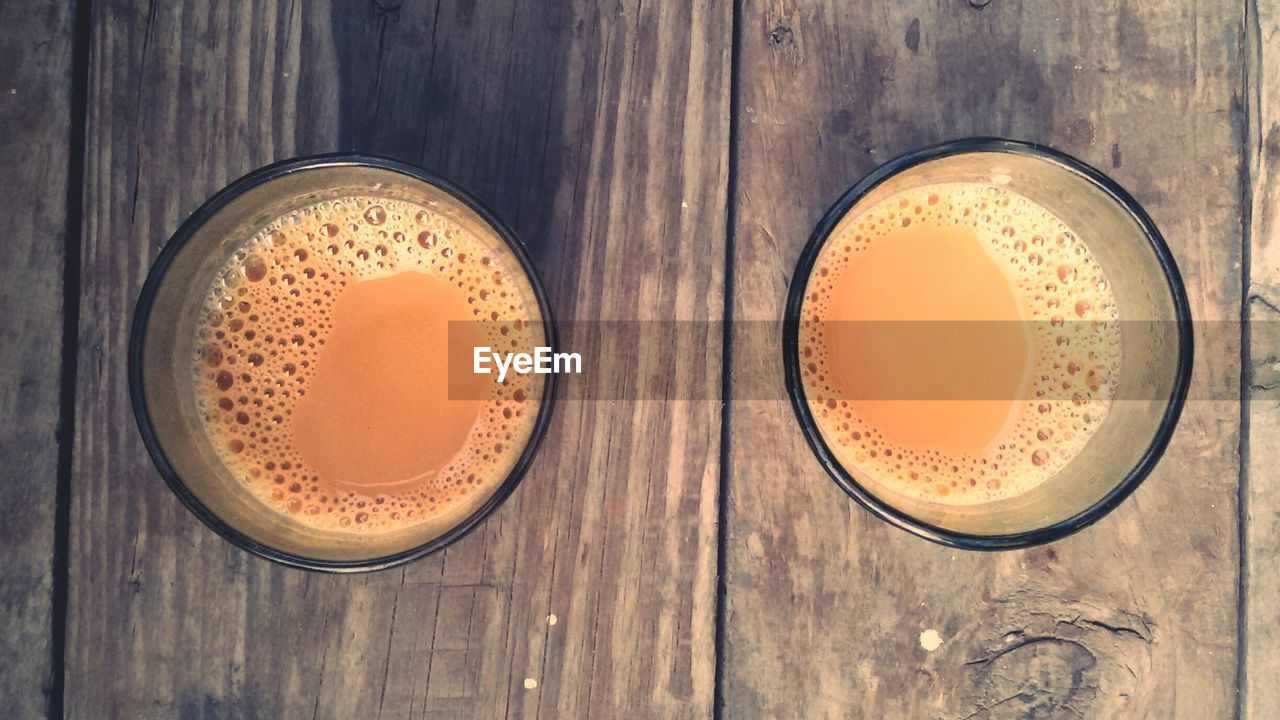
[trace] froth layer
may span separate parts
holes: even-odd
[[[1013,497],[1040,485],[1077,456],[1109,411],[1119,368],[1120,344],[1117,309],[1107,279],[1085,243],[1055,215],[1025,197],[1000,186],[968,183],[930,185],[891,196],[843,220],[822,249],[811,273],[801,313],[800,341],[802,376],[806,398],[823,437],[846,468],[893,491],[918,499],[957,505],[970,505]],[[1016,302],[1017,312],[1008,325],[993,323],[985,328],[1024,327],[1027,353],[1017,369],[1025,371],[1017,391],[1001,397],[1003,404],[965,399],[934,403],[940,413],[931,422],[964,422],[966,412],[978,422],[982,413],[1007,412],[991,441],[982,447],[939,447],[911,440],[911,433],[888,431],[875,423],[874,403],[852,396],[837,380],[842,363],[849,364],[847,345],[837,352],[832,323],[850,319],[904,321],[1005,320],[993,317],[964,317],[963,309],[930,307],[928,299],[885,296],[883,308],[840,308],[862,260],[887,243],[906,242],[922,233],[945,238],[944,242],[976,242],[994,263]],[[919,347],[918,352],[930,362],[945,363],[948,357],[930,355],[931,347]],[[880,403],[914,402],[910,399],[881,398]]]
[[[304,206],[277,219],[246,240],[221,269],[206,296],[192,361],[196,399],[209,439],[231,471],[257,497],[272,508],[315,528],[371,533],[402,529],[445,517],[461,519],[490,496],[510,472],[530,438],[540,402],[541,385],[533,376],[509,375],[505,383],[488,382],[488,395],[457,417],[471,426],[456,434],[461,443],[409,483],[390,484],[384,493],[374,483],[358,486],[360,451],[368,452],[370,475],[389,472],[373,435],[362,443],[360,432],[350,432],[352,447],[341,463],[325,457],[324,439],[342,437],[341,427],[324,428],[323,408],[308,407],[308,392],[332,395],[341,392],[342,378],[324,376],[326,344],[337,339],[334,352],[351,354],[351,341],[334,337],[336,308],[343,306],[358,316],[373,292],[407,292],[406,298],[432,298],[478,322],[465,326],[493,347],[524,351],[545,342],[536,297],[520,263],[498,237],[480,237],[427,204],[373,196],[353,196]],[[432,312],[406,307],[403,317],[429,320]],[[332,357],[329,366],[359,367],[358,359]],[[398,288],[406,273],[420,273],[421,282]],[[343,300],[358,287],[365,300]],[[311,436],[299,437],[300,416]],[[442,388],[443,378],[424,378]],[[442,389],[433,399],[444,401]]]

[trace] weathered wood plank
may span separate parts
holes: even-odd
[[[5,713],[13,717],[39,717],[48,712],[54,683],[52,607],[59,453],[58,435],[63,307],[63,279],[67,224],[65,215],[70,156],[74,6],[67,2],[4,3],[0,10],[0,225],[5,231],[5,257],[0,266],[0,489],[0,639],[0,696],[4,699]]]
[[[1197,364],[1191,401],[1162,464],[1138,493],[1099,525],[1049,547],[994,555],[946,550],[897,531],[857,508],[822,474],[784,401],[735,401],[731,413],[725,697],[729,717],[1133,717],[1198,718],[1231,716],[1236,705],[1238,402],[1203,398],[1239,383],[1238,338],[1220,333],[1210,361]],[[1226,2],[1123,2],[1102,12],[1090,4],[1014,2],[897,2],[845,3],[822,0],[746,0],[743,5],[738,202],[733,271],[735,319],[780,318],[793,265],[814,224],[836,196],[877,164],[911,148],[959,136],[993,134],[1050,143],[1107,170],[1144,203],[1166,235],[1186,278],[1193,311],[1200,320],[1234,320],[1240,309],[1241,127],[1240,113],[1242,5]],[[768,389],[783,378],[778,349],[733,343],[734,398],[778,397]],[[937,631],[943,644],[929,653],[918,638],[927,628]]]
[[[332,3],[100,3],[95,14],[81,339],[68,642],[68,715],[128,717],[614,717],[625,711],[675,717],[708,715],[712,703],[719,403],[565,403],[530,475],[509,502],[474,533],[448,551],[399,570],[352,578],[296,573],[247,557],[202,528],[165,489],[142,451],[127,405],[125,341],[131,307],[153,256],[182,217],[227,180],[281,156],[347,148],[392,154],[433,167],[474,190],[529,242],[561,318],[718,319],[722,306],[728,113],[729,7],[722,3]],[[706,351],[713,364],[688,396],[718,397],[719,347]],[[677,252],[696,234],[698,252]]]
[[[1280,241],[1280,180],[1276,176],[1280,160],[1280,7],[1268,2],[1249,2],[1245,33],[1249,62],[1248,115],[1248,157],[1252,196],[1248,232],[1250,256],[1245,314],[1250,323],[1246,474],[1243,497],[1246,526],[1243,569],[1245,594],[1243,625],[1242,718],[1260,720],[1280,716],[1280,626],[1280,488],[1275,471],[1280,462]]]

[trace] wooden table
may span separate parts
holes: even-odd
[[[7,716],[97,718],[368,718],[435,717],[1280,718],[1280,483],[1280,339],[1266,324],[1280,314],[1280,105],[1280,8],[1267,0],[1097,3],[999,0],[657,0],[276,2],[30,0],[0,4],[0,223],[7,252],[0,268],[0,425],[4,451],[0,503],[0,690]],[[1215,346],[1196,367],[1193,396],[1163,463],[1132,499],[1096,526],[1048,547],[989,555],[946,550],[892,529],[855,506],[823,474],[781,398],[779,353],[730,334],[684,360],[711,370],[677,377],[699,401],[566,403],[524,485],[482,528],[445,552],[393,571],[344,578],[292,571],[244,554],[205,529],[165,488],[143,450],[126,398],[126,341],[133,304],[154,255],[182,219],[228,180],[276,159],[343,148],[387,154],[428,166],[468,186],[514,226],[530,246],[562,319],[776,320],[799,249],[829,202],[880,161],[931,142],[982,133],[1050,143],[1104,169],[1139,197],[1164,232],[1184,273],[1196,319],[1218,323]],[[942,643],[930,652],[919,639],[929,629]]]

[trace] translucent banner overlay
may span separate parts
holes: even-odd
[[[728,390],[733,401],[786,400],[789,388],[783,360],[784,337],[797,338],[794,372],[811,394],[817,389],[837,400],[1068,400],[1082,392],[1109,394],[1116,400],[1167,401],[1177,379],[1182,349],[1179,324],[1171,321],[1055,322],[931,322],[867,321],[799,323],[787,328],[782,321],[734,321],[728,329],[721,321],[577,321],[556,323],[558,358],[549,358],[551,344],[529,339],[543,333],[522,333],[519,341],[507,341],[493,322],[450,322],[449,373],[450,399],[485,400],[490,382],[497,383],[504,362],[509,376],[537,365],[538,346],[545,347],[541,367],[554,370],[559,401],[723,401],[722,363],[730,364]],[[1192,322],[1191,339],[1195,349],[1194,371],[1188,390],[1188,400],[1240,401],[1241,322]],[[1280,348],[1280,322],[1252,322],[1249,328],[1255,346]],[[483,373],[477,373],[476,336],[494,339],[481,347]],[[1260,366],[1253,383],[1265,387],[1267,366]]]

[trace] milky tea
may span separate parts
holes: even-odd
[[[1083,240],[1046,208],[1001,186],[976,183],[944,183],[903,191],[844,218],[822,248],[806,285],[799,332],[800,366],[805,397],[823,438],[844,468],[906,497],[950,505],[972,505],[1019,496],[1044,482],[1077,456],[1110,411],[1120,364],[1120,335],[1116,305],[1106,277]]]
[[[535,292],[519,260],[499,237],[481,237],[431,207],[400,199],[355,195],[304,206],[268,223],[233,253],[206,294],[191,363],[197,406],[205,432],[224,463],[248,492],[277,512],[314,528],[367,535],[398,531],[425,523],[465,519],[490,497],[509,475],[530,439],[541,404],[541,384],[530,375],[512,374],[503,382],[467,372],[472,345],[526,352],[546,342]]]

